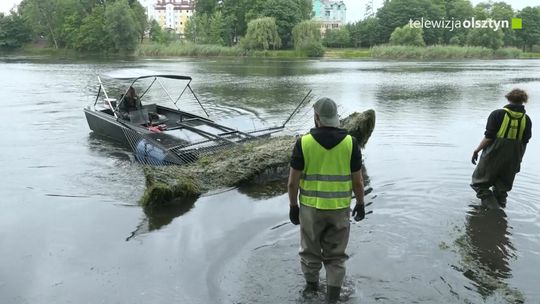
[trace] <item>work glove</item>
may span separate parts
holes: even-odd
[[[478,153],[480,153],[475,150],[473,153],[473,155],[471,161],[473,165],[476,165],[478,158]]]
[[[297,206],[290,206],[289,214],[289,218],[292,224],[297,225],[300,223],[299,216],[299,210],[300,212],[299,206],[295,205]]]
[[[357,203],[353,209],[352,214],[353,217],[356,222],[363,220],[365,217],[365,205],[363,204],[359,204]]]

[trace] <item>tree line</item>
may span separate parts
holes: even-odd
[[[348,32],[350,39],[333,39],[334,44],[356,47],[369,47],[383,43],[414,45],[437,45],[435,44],[481,46],[494,49],[502,47],[517,47],[526,50],[531,50],[533,46],[540,43],[540,6],[532,7],[526,7],[518,11],[513,9],[511,5],[504,2],[486,2],[480,3],[473,7],[469,0],[389,0],[375,13],[368,16],[363,20],[349,25],[339,31]],[[410,28],[409,23],[411,18],[417,20],[423,17],[427,20],[470,20],[474,18],[478,20],[505,20],[509,21],[513,18],[522,18],[523,28],[519,30],[508,28],[499,29],[495,31],[490,28],[479,28],[469,29],[465,28],[447,29],[435,29],[431,28],[421,29]]]
[[[29,41],[46,40],[51,47],[72,49],[85,52],[108,53],[131,53],[136,49],[138,44],[143,38],[148,26],[145,10],[137,0],[23,0],[18,7],[18,11],[13,11],[8,16],[0,15],[0,49],[15,49]]]
[[[375,12],[369,7],[365,10],[369,12],[363,20],[348,24],[338,29],[328,29],[323,37],[315,32],[315,28],[320,28],[320,24],[311,21],[311,1],[297,0],[198,0],[195,17],[188,23],[187,38],[193,42],[229,45],[237,43],[247,48],[278,48],[305,47],[309,45],[307,49],[320,48],[320,44],[329,47],[370,47],[381,44],[415,45],[419,46],[436,44],[481,46],[494,49],[513,46],[528,50],[540,42],[540,7],[527,7],[518,11],[513,9],[511,5],[504,2],[486,2],[473,6],[469,0],[386,0],[383,6]],[[411,28],[408,24],[411,19],[417,20],[421,18],[428,20],[485,20],[489,19],[509,21],[513,18],[522,18],[523,26],[522,30],[481,28],[470,29],[462,28],[452,29],[421,29]],[[309,38],[306,42],[306,37],[297,37],[306,34]],[[313,31],[305,30],[312,27]],[[296,25],[301,27],[295,30]]]
[[[514,10],[511,5],[504,2],[487,2],[473,6],[469,0],[387,0],[376,12],[369,8],[363,20],[343,26],[338,29],[329,29],[321,36],[321,24],[312,20],[312,0],[196,0],[194,16],[186,23],[184,39],[200,44],[214,44],[226,46],[239,46],[246,49],[300,49],[314,56],[321,55],[325,47],[370,47],[381,44],[414,45],[420,46],[437,44],[482,46],[494,49],[512,46],[527,50],[540,43],[540,6]],[[23,0],[16,11],[6,16],[0,14],[0,49],[14,49],[31,40],[44,39],[54,48],[66,48],[89,52],[131,53],[145,37],[159,43],[167,43],[180,37],[160,28],[156,21],[148,22],[144,9],[137,0]],[[464,20],[472,18],[481,19],[508,20],[521,17],[524,29],[514,30],[506,28],[495,31],[491,29],[473,29],[457,28],[453,30],[428,28],[418,29],[408,26],[410,19],[443,20]]]

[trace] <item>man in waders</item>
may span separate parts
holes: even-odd
[[[482,200],[482,204],[489,207],[491,202],[496,201],[503,209],[506,205],[507,192],[511,190],[515,176],[520,170],[520,165],[528,143],[532,134],[532,123],[529,117],[525,113],[524,103],[527,102],[528,97],[525,91],[518,89],[514,89],[505,96],[510,103],[502,109],[496,110],[491,113],[488,119],[484,138],[473,152],[472,163],[475,164],[478,159],[478,152],[483,151],[477,166],[472,176],[472,180],[471,187],[477,192],[477,197]]]
[[[327,298],[330,303],[337,303],[345,275],[345,261],[349,258],[345,251],[349,238],[350,224],[349,220],[351,199],[353,190],[357,201],[352,214],[358,222],[365,217],[361,152],[355,139],[340,127],[336,104],[330,98],[321,98],[314,105],[314,117],[316,127],[297,141],[293,151],[288,186],[288,192],[290,204],[290,219],[293,224],[300,224],[301,238],[301,246],[299,254],[301,259],[301,267],[307,283],[303,295],[316,294],[319,288],[319,272],[323,263],[326,269],[327,289]],[[300,203],[298,206],[298,191]]]

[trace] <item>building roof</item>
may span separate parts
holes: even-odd
[[[188,10],[193,10],[194,8],[194,1],[192,0],[156,0],[158,1],[154,4],[154,8],[158,10],[165,9],[167,5],[171,4],[173,5],[175,10],[183,9]]]

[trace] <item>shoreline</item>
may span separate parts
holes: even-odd
[[[208,45],[169,46],[152,44],[142,44],[132,55],[110,54],[82,53],[75,50],[27,46],[15,51],[7,52],[0,52],[0,57],[37,56],[44,56],[71,59],[98,59],[102,60],[152,58],[255,58],[278,59],[331,59],[378,60],[387,61],[403,60],[407,61],[414,60],[424,61],[443,60],[492,60],[515,59],[523,60],[530,59],[540,59],[540,52],[524,52],[514,48],[510,49],[502,48],[497,50],[475,47],[445,46],[412,47],[404,46],[390,46],[384,45],[371,48],[325,48],[325,54],[321,57],[309,57],[297,50],[269,50],[247,51],[234,47],[227,47]]]

